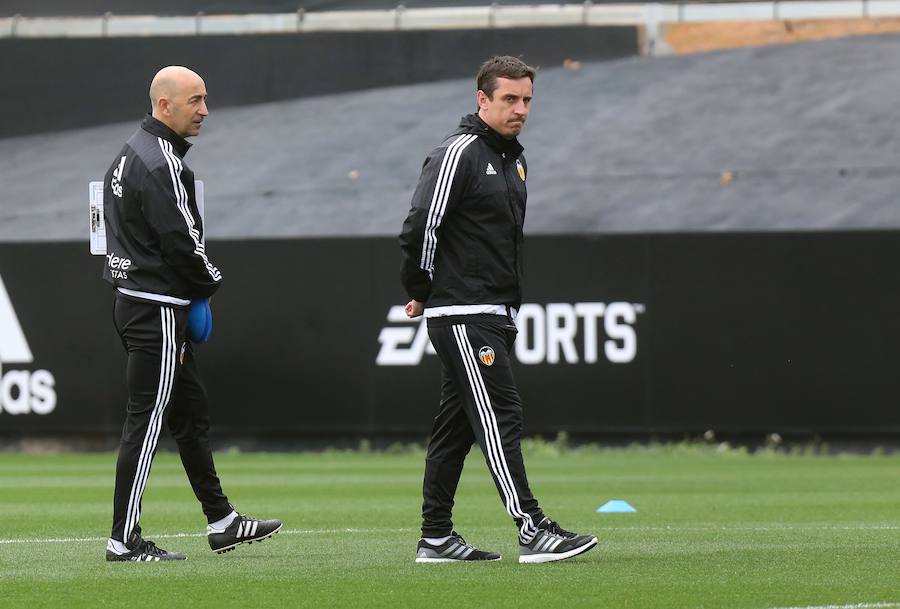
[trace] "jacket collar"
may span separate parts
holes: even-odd
[[[512,158],[518,158],[524,150],[523,146],[518,142],[517,138],[509,139],[505,138],[489,126],[476,114],[469,114],[461,118],[459,133],[475,133],[482,137],[488,144],[492,148],[498,152],[507,154]]]
[[[191,146],[185,139],[178,135],[169,127],[148,113],[144,118],[141,124],[141,128],[153,135],[169,141],[180,158],[183,158]]]

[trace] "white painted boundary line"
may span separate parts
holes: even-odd
[[[342,528],[338,529],[294,529],[282,530],[277,534],[284,535],[309,534],[365,533],[394,532],[407,532],[419,530],[412,528],[373,528],[369,529],[355,528]],[[109,538],[105,537],[72,537],[70,538],[43,538],[21,539],[0,539],[0,545],[61,543],[104,542]],[[206,537],[206,533],[185,533],[147,535],[148,538],[159,539],[200,538]]]
[[[896,608],[900,607],[900,603],[890,602],[885,603],[881,602],[876,603],[847,604],[843,605],[827,605],[807,606],[789,607],[771,608],[774,609],[883,609]]]
[[[849,525],[804,525],[772,525],[750,526],[648,526],[622,527],[599,527],[600,529],[613,530],[664,530],[677,531],[681,530],[696,531],[727,531],[732,530],[765,531],[806,530],[820,530],[824,531],[837,530],[900,530],[900,524],[871,524]]]
[[[787,526],[758,526],[754,527],[708,526],[691,527],[667,526],[593,527],[599,531],[664,531],[673,532],[688,531],[692,532],[735,531],[804,531],[896,530],[900,531],[900,525],[875,524],[873,525],[839,526],[817,526],[813,525]],[[279,534],[294,535],[298,534],[321,535],[344,533],[399,533],[419,531],[415,528],[336,528],[334,529],[292,529],[282,530]],[[93,542],[105,541],[107,537],[70,537],[68,538],[42,538],[0,539],[0,545]],[[183,532],[170,534],[153,534],[147,536],[154,539],[168,539],[205,537],[206,533],[188,533]],[[804,608],[776,608],[780,609],[806,609]]]
[[[533,27],[634,25],[654,29],[661,23],[716,21],[900,16],[900,0],[830,0],[818,2],[788,0],[784,1],[686,4],[649,3],[645,4],[551,4],[429,8],[405,8],[401,6],[390,10],[355,10],[266,14],[159,16],[150,15],[120,16],[109,13],[94,17],[29,17],[18,15],[0,18],[0,38],[79,38],[269,34],[316,32],[389,31],[409,31],[463,29],[491,29]]]

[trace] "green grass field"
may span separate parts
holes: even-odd
[[[418,534],[422,453],[217,454],[217,464],[226,491],[237,508],[258,516],[282,518],[285,529],[272,539],[219,556],[209,550],[203,533],[205,522],[176,455],[161,453],[156,459],[145,498],[142,522],[145,536],[163,547],[188,552],[188,561],[177,563],[106,563],[103,556],[111,511],[114,454],[48,455],[0,454],[0,606],[33,609],[40,607],[247,607],[557,607],[765,609],[779,607],[900,607],[900,456],[825,456],[764,452],[754,454],[697,446],[557,450],[553,445],[531,444],[525,452],[532,486],[546,511],[568,529],[598,534],[601,545],[582,556],[558,564],[518,565],[515,529],[508,520],[479,453],[471,454],[457,496],[455,526],[471,542],[504,555],[504,561],[484,564],[414,564],[413,557]],[[597,514],[596,508],[609,499],[626,499],[639,510],[633,514]]]

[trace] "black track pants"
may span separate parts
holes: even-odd
[[[442,392],[439,412],[434,421],[431,438],[427,451],[423,490],[423,537],[439,537],[448,535],[452,529],[451,512],[465,457],[475,441],[480,446],[507,512],[517,523],[521,542],[529,543],[544,516],[528,485],[520,444],[522,429],[522,407],[511,369],[509,354],[517,332],[504,316],[473,316],[431,319],[428,323],[429,336],[442,363]]]
[[[208,402],[191,347],[185,336],[188,310],[160,305],[137,302],[116,294],[114,306],[114,323],[127,351],[126,377],[128,392],[127,410],[117,463],[112,538],[124,542],[135,532],[140,533],[141,502],[163,424],[167,425],[176,441],[185,472],[209,522],[226,517],[232,509],[222,490],[214,465],[208,439],[209,427]]]

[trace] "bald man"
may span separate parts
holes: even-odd
[[[195,198],[195,178],[183,159],[190,146],[185,138],[198,135],[208,113],[206,85],[198,74],[181,66],[170,66],[158,71],[150,86],[151,110],[114,160],[105,176],[104,191],[107,253],[103,276],[114,288],[114,324],[127,354],[126,380],[128,399],[117,464],[112,532],[106,548],[106,560],[150,562],[185,559],[185,554],[163,550],[140,534],[141,503],[162,428],[165,423],[176,440],[184,469],[208,522],[207,531],[209,546],[217,553],[227,552],[240,544],[263,540],[277,533],[283,524],[278,520],[258,520],[235,511],[222,490],[209,445],[209,411],[207,397],[196,363],[194,349],[187,332],[190,302],[210,297],[219,287],[223,277],[206,253],[203,238],[204,230]]]

